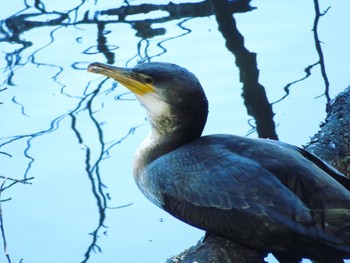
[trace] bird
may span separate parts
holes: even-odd
[[[202,135],[208,116],[208,101],[203,88],[195,75],[183,67],[168,62],[151,62],[139,64],[132,68],[124,68],[98,62],[94,62],[87,67],[89,72],[100,74],[113,79],[129,89],[136,97],[146,111],[150,128],[150,132],[136,150],[133,165],[133,175],[136,183],[141,191],[150,201],[176,218],[209,234],[217,235],[262,253],[271,253],[281,262],[300,262],[303,257],[320,262],[342,262],[350,256],[350,180],[331,166],[314,155],[301,148],[275,140],[255,138],[226,134]]]

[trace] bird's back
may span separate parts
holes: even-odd
[[[228,135],[213,135],[200,138],[173,151],[155,160],[144,169],[137,183],[144,194],[153,202],[181,220],[206,231],[227,237],[237,242],[265,251],[280,253],[291,251],[305,257],[320,259],[330,257],[334,254],[336,258],[350,257],[350,192],[344,187],[350,180],[343,178],[344,182],[340,183],[327,173],[325,167],[321,168],[312,160],[306,159],[304,154],[293,147],[276,141],[251,139]]]

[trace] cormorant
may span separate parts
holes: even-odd
[[[265,139],[254,139],[224,134],[201,136],[208,115],[208,103],[200,82],[193,74],[181,67],[173,64],[154,62],[137,65],[133,68],[120,68],[96,62],[89,65],[88,71],[101,74],[114,79],[131,90],[146,109],[151,128],[151,132],[138,148],[134,159],[133,172],[136,183],[144,195],[155,204],[177,218],[191,225],[211,233],[228,238],[238,243],[265,253],[272,252],[281,262],[299,262],[303,257],[322,262],[343,262],[344,258],[350,258],[350,180],[313,155],[302,149],[277,141]]]

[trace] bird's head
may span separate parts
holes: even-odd
[[[114,79],[126,87],[135,94],[137,98],[146,109],[153,129],[160,135],[167,134],[170,132],[177,132],[186,133],[190,140],[200,136],[206,122],[208,111],[208,103],[204,92],[197,78],[189,71],[177,65],[168,63],[153,62],[138,65],[133,68],[120,68],[96,62],[89,65],[88,70],[90,72],[101,74]]]

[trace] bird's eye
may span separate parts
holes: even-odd
[[[147,76],[147,77],[144,78],[144,82],[147,84],[153,84],[153,82],[154,82],[152,78]]]

